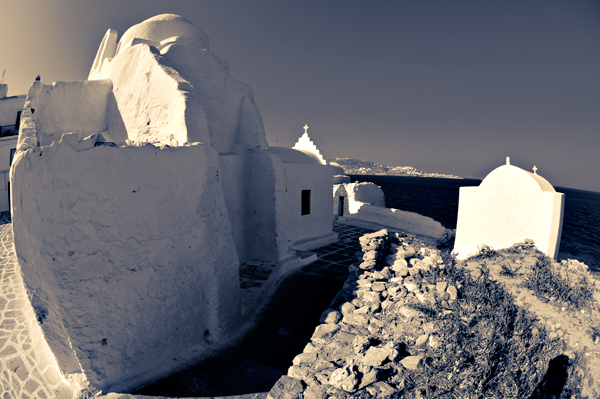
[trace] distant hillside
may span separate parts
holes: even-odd
[[[451,175],[436,173],[428,173],[409,166],[387,166],[363,160],[359,160],[347,158],[335,158],[330,161],[336,163],[344,169],[344,173],[348,175],[377,175],[400,176],[434,177],[442,178],[463,179],[462,177]]]

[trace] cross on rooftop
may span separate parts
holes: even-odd
[[[532,169],[533,169],[534,173],[534,174],[538,174],[537,173],[538,168],[534,165]]]
[[[307,134],[307,130],[309,127],[306,123],[304,127],[305,132],[303,133]]]

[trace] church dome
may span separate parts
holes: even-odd
[[[133,39],[142,39],[152,42],[159,43],[169,38],[180,37],[187,39],[185,43],[191,43],[195,48],[202,49],[209,49],[209,37],[204,31],[198,28],[185,18],[175,14],[162,14],[150,18],[129,28],[122,36],[119,42],[119,46],[117,53],[130,46]]]
[[[289,148],[283,147],[269,147],[269,151],[274,154],[278,155],[281,159],[283,163],[298,163],[311,164],[322,165],[320,160],[314,153],[307,151]]]

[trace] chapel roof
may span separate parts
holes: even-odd
[[[175,37],[181,37],[186,38],[188,43],[193,43],[197,49],[209,49],[209,36],[202,30],[193,25],[190,21],[183,17],[175,14],[162,14],[146,19],[146,20],[131,27],[124,33],[119,41],[119,48],[116,53],[121,51],[131,43],[135,39],[142,39],[153,42],[159,43],[167,39]]]
[[[281,158],[283,163],[296,163],[313,164],[322,165],[321,161],[317,155],[309,151],[295,149],[283,147],[269,147],[270,152],[277,155]]]

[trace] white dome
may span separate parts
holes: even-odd
[[[130,46],[131,42],[135,39],[142,39],[158,43],[170,38],[179,37],[187,39],[186,42],[199,49],[209,49],[209,37],[204,31],[194,26],[190,21],[185,18],[175,14],[162,14],[150,18],[142,22],[131,27],[124,33],[119,41],[118,53]]]

